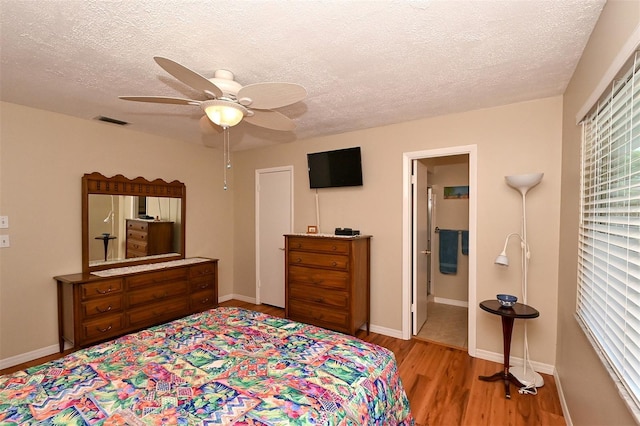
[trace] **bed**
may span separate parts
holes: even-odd
[[[57,360],[0,377],[0,424],[85,425],[213,425],[224,424],[247,425],[407,425],[414,424],[407,398],[399,377],[393,353],[386,349],[343,334],[249,310],[220,307],[122,337],[115,340],[80,350]]]

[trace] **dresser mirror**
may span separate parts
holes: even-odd
[[[162,262],[171,260],[184,259],[185,252],[186,187],[183,183],[176,181],[169,183],[159,179],[149,181],[141,177],[131,179],[118,175],[108,178],[99,173],[93,173],[82,176],[82,239],[83,273],[119,267]]]

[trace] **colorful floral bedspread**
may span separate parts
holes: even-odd
[[[240,308],[217,308],[82,350],[55,361],[0,377],[0,424],[79,425],[213,425],[224,424],[247,425],[406,425],[414,423],[392,352],[350,336]]]

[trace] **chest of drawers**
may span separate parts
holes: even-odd
[[[170,253],[174,251],[173,246],[173,222],[132,219],[126,219],[126,258],[133,258],[161,254]]]
[[[55,277],[58,290],[59,337],[60,351],[64,350],[64,341],[68,342],[76,349],[201,311],[217,307],[217,259],[203,259],[199,262],[148,271],[104,277],[88,274],[75,274]]]
[[[285,235],[285,316],[291,319],[354,335],[361,326],[366,324],[367,332],[369,331],[370,313],[370,236],[340,237]]]

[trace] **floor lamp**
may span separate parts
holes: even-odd
[[[509,234],[506,238],[503,250],[495,261],[497,265],[508,266],[509,263],[506,254],[506,250],[509,239],[513,236],[519,236],[522,250],[522,274],[521,283],[522,287],[523,303],[527,305],[528,275],[528,265],[530,256],[530,252],[527,240],[526,197],[527,192],[542,181],[544,173],[534,173],[530,174],[505,176],[506,183],[513,188],[519,191],[522,197],[522,225],[521,234],[515,233]],[[523,365],[510,368],[510,373],[527,388],[536,388],[544,385],[544,381],[541,375],[534,371],[530,364],[527,337],[527,324],[525,320],[524,325],[524,350]]]

